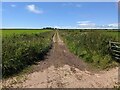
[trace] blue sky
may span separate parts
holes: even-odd
[[[118,20],[118,11],[117,2],[55,2],[57,3],[53,2],[3,2],[2,5],[2,28],[40,28],[49,26],[53,27],[66,28],[117,28]]]

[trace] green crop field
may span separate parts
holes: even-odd
[[[81,30],[62,30],[60,31],[59,31],[61,36],[68,47],[70,51],[87,62],[91,63],[92,65],[97,67],[103,69],[116,65],[116,62],[111,58],[109,48],[109,41],[116,42],[120,42],[119,37],[118,39],[120,32],[116,31],[110,31],[112,30],[107,31],[103,30],[96,31],[96,30],[89,31]]]
[[[2,33],[2,47],[3,45],[2,50],[2,71],[3,77],[4,77],[17,73],[22,70],[29,65],[30,65],[36,61],[41,60],[43,59],[45,54],[48,52],[51,47],[52,43],[52,39],[54,32],[49,30],[3,30]]]
[[[24,29],[26,30],[23,29],[19,30],[21,29],[16,30],[18,29],[14,30],[13,28],[13,30],[7,29],[9,30],[6,29],[4,30],[2,30],[2,35],[5,36],[9,36],[15,34],[32,34],[45,32],[52,31],[50,30],[30,30]]]

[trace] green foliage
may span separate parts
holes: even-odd
[[[3,45],[2,50],[2,71],[3,77],[5,77],[18,72],[29,65],[30,65],[36,61],[38,60],[42,60],[43,57],[48,51],[51,47],[51,43],[52,43],[51,39],[53,35],[53,33],[51,30],[50,32],[46,32],[31,34],[15,34],[11,35],[8,37],[9,36],[4,36],[2,39],[2,47]]]
[[[91,30],[87,31],[75,30],[63,30],[59,31],[61,36],[62,36],[64,40],[71,52],[72,52],[76,55],[83,58],[85,61],[91,63],[97,67],[103,68],[104,69],[108,67],[112,62],[112,58],[110,57],[109,46],[109,41],[119,41],[118,39],[118,35],[116,34],[120,33],[116,31],[110,32],[112,31],[101,31],[103,30],[99,31]],[[113,32],[113,36],[112,34]]]

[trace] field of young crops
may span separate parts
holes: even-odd
[[[54,33],[53,31],[45,30],[3,30],[2,33],[2,73],[3,77],[5,77],[16,73],[20,71],[24,68],[38,60],[41,60],[51,47],[52,43],[52,38]]]
[[[8,31],[8,29],[4,29],[3,31],[2,29],[2,35],[5,36],[9,36],[15,34],[33,34],[46,32],[51,30],[36,30],[34,29],[35,30],[30,30],[24,29],[26,30],[22,29],[18,29],[14,30],[13,28],[13,30],[9,29]]]
[[[88,62],[97,67],[103,69],[116,65],[116,64],[115,60],[112,59],[110,54],[109,47],[109,41],[113,41],[120,42],[119,38],[118,37],[120,33],[120,32],[116,31],[110,31],[98,30],[100,31],[92,30],[88,30],[84,31],[80,30],[62,30],[60,31],[59,31],[61,36],[71,52],[73,52],[73,53],[87,62]]]

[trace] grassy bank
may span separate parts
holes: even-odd
[[[3,31],[2,44],[2,71],[3,77],[9,76],[11,75],[19,72],[29,65],[30,65],[39,60],[41,60],[45,57],[44,56],[48,51],[51,47],[53,32],[54,31],[44,31],[36,30],[38,31],[31,30],[30,32],[26,30],[27,31],[11,31],[5,32],[7,31]],[[11,33],[8,33],[9,32]]]
[[[112,67],[118,63],[114,62],[116,61],[112,59],[110,55],[109,46],[109,41],[115,41],[120,42],[120,40],[118,38],[118,33],[120,33],[120,32],[114,31],[106,31],[102,30],[98,31],[94,30],[90,31],[91,30],[87,31],[83,30],[84,31],[80,30],[63,30],[59,31],[61,36],[64,40],[68,47],[71,52],[73,52],[73,53],[87,62],[92,64],[94,66],[98,68],[105,69],[111,67]]]

